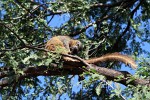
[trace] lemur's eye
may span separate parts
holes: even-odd
[[[80,42],[78,40],[77,42],[77,46],[80,46]]]

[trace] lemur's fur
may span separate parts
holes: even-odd
[[[74,54],[72,55],[79,53],[82,47],[82,46],[81,42],[78,40],[71,39],[70,37],[66,36],[54,36],[56,37],[52,37],[46,44],[45,48],[48,50],[52,51],[56,51],[58,46],[61,50],[62,49],[64,50],[60,53],[69,54]],[[126,55],[124,55],[117,53],[109,53],[111,54],[107,54],[100,57],[94,58],[93,58],[86,60],[85,61],[90,64],[94,64],[107,61],[119,61],[125,63],[126,65],[130,65],[133,69],[136,69],[137,67],[137,65],[136,65],[134,60],[130,57]]]
[[[72,39],[68,36],[55,36],[51,38],[46,44],[45,48],[48,50],[52,51],[56,51],[58,49],[56,48],[60,49],[64,50],[60,53],[69,54],[74,54],[72,55],[76,54],[81,50],[82,46],[81,42],[78,40]]]
[[[134,60],[132,60],[134,59],[126,55],[123,55],[119,53],[109,53],[111,54],[107,54],[100,57],[92,58],[84,61],[88,62],[86,63],[94,64],[107,61],[117,61],[125,63],[126,65],[130,65],[132,67],[130,68],[136,69],[137,67],[137,66]]]

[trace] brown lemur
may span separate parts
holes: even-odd
[[[65,54],[73,54],[71,55],[78,54],[82,49],[82,43],[78,40],[73,39],[68,36],[55,36],[51,38],[46,44],[45,48],[48,50],[53,51],[58,51],[56,50],[60,49],[64,50],[60,52],[62,53]],[[107,54],[100,57],[93,58],[86,60],[85,61],[90,64],[96,64],[101,62],[110,61],[117,61],[125,63],[126,65],[130,65],[132,67],[130,68],[136,69],[137,67],[137,66],[134,60],[130,57],[126,55],[123,55],[119,53],[109,53],[111,54]]]
[[[70,54],[75,55],[73,54],[78,54],[79,52],[82,48],[82,43],[78,40],[73,39],[68,36],[55,36],[53,37],[47,42],[45,47],[46,49],[51,51],[55,51],[59,49],[63,49],[62,50],[60,53],[66,54]]]

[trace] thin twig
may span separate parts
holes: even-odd
[[[16,32],[3,23],[0,23],[1,24],[11,32],[16,36],[18,40],[20,40],[23,45],[25,45],[24,41],[18,36]]]

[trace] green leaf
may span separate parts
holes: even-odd
[[[52,61],[52,59],[50,58],[46,60],[45,65],[48,66],[49,66]]]
[[[102,88],[102,84],[100,82],[96,88],[96,94],[99,96],[101,94]]]

